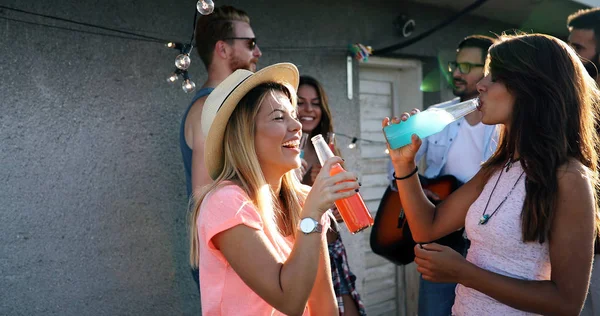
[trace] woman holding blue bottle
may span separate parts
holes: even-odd
[[[595,125],[600,93],[575,52],[564,42],[548,35],[533,34],[514,36],[504,36],[490,48],[486,66],[486,75],[477,85],[480,96],[480,109],[484,125],[500,124],[500,137],[496,151],[477,174],[436,207],[427,200],[416,176],[415,155],[422,141],[414,134],[411,144],[390,151],[400,198],[415,241],[422,243],[415,247],[416,263],[423,278],[430,281],[458,283],[452,315],[505,315],[546,314],[579,315],[588,290],[595,237],[600,226],[596,206],[596,189],[598,185],[596,145],[598,141]],[[450,248],[429,242],[454,231],[464,226],[471,245],[466,259]],[[411,115],[405,112],[402,119],[383,119],[383,126],[401,123]]]

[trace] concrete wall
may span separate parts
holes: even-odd
[[[167,85],[165,80],[172,70],[176,52],[157,44],[85,34],[0,20],[0,315],[192,315],[200,312],[198,296],[187,265],[186,200],[184,178],[178,143],[180,118],[190,99],[180,88]],[[253,25],[263,51],[262,66],[281,61],[290,61],[298,65],[302,74],[310,74],[322,80],[330,97],[338,132],[355,136],[359,131],[357,84],[355,79],[355,99],[347,100],[345,51],[348,43],[360,42],[378,48],[402,41],[393,33],[392,20],[399,13],[409,13],[418,21],[419,31],[438,23],[448,12],[401,1],[304,1],[292,2],[273,1],[233,1],[229,3],[247,10],[253,18]],[[195,6],[195,1],[105,1],[77,0],[35,1],[3,0],[3,5],[175,40],[188,40]],[[481,18],[465,18],[424,41],[399,52],[403,55],[423,57],[428,70],[440,50],[452,51],[459,39],[474,32],[501,31],[507,26],[483,23]],[[8,17],[61,26],[72,26],[0,9],[0,17]],[[190,71],[193,79],[200,85],[205,75],[199,59],[194,54]],[[356,162],[357,152],[345,151],[349,167],[360,170]],[[352,261],[352,238],[345,238]],[[425,102],[440,99],[434,94],[425,96]]]

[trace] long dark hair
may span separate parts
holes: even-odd
[[[319,81],[312,77],[305,75],[301,75],[299,82],[299,87],[303,85],[308,85],[314,88],[318,96],[321,110],[322,110],[321,119],[318,126],[311,133],[309,139],[319,134],[323,134],[323,137],[327,137],[328,132],[334,132],[332,116],[328,101],[328,98],[323,87]],[[336,145],[336,149],[334,153],[338,156],[340,156],[340,152]]]
[[[599,93],[593,80],[588,75],[583,65],[576,54],[567,44],[551,36],[539,34],[502,36],[498,42],[490,48],[488,58],[486,71],[490,71],[496,81],[504,83],[511,95],[515,98],[509,131],[502,126],[499,144],[495,153],[483,166],[488,175],[502,167],[510,158],[512,154],[518,152],[526,175],[526,194],[521,217],[524,242],[537,240],[541,243],[551,238],[550,233],[555,215],[558,187],[557,173],[559,167],[567,163],[571,159],[575,159],[590,169],[590,178],[595,190],[597,186],[597,156],[598,136],[595,130],[595,116],[598,112]]]
[[[311,138],[316,135],[321,134],[326,137],[328,132],[334,132],[333,128],[332,117],[331,112],[329,107],[328,98],[323,87],[319,81],[314,78],[310,76],[302,75],[304,76],[300,76],[299,87],[303,85],[308,85],[314,88],[316,92],[319,99],[320,106],[322,110],[321,120],[317,128],[312,131],[310,136]]]

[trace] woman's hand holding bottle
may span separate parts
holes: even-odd
[[[310,217],[319,220],[323,213],[332,207],[336,200],[347,198],[356,194],[359,186],[356,174],[352,172],[341,172],[331,176],[330,173],[331,167],[344,161],[339,157],[328,158],[316,178],[311,190],[306,199],[301,217]]]
[[[414,133],[411,138],[411,143],[405,146],[395,149],[391,149],[388,144],[388,149],[390,157],[395,168],[398,166],[408,166],[410,170],[406,170],[408,174],[413,168],[414,170],[415,158],[417,153],[423,141]],[[384,127],[393,124],[402,124],[402,122],[407,120],[411,116],[419,113],[419,109],[413,109],[410,113],[406,112],[403,113],[400,118],[396,117],[391,119],[387,117],[383,119],[382,123],[382,127]],[[399,172],[401,170],[396,170]]]

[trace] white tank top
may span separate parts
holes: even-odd
[[[525,196],[525,174],[521,177],[523,170],[520,162],[516,162],[508,171],[496,172],[490,179],[477,199],[471,206],[468,211],[465,224],[466,233],[471,243],[467,256],[468,261],[483,269],[506,276],[524,280],[549,280],[551,273],[548,241],[541,244],[537,241],[524,243],[522,237],[521,214]],[[451,312],[455,315],[535,315],[530,313],[517,310],[501,303],[485,294],[459,284],[456,288],[456,299]],[[500,179],[487,208],[486,214],[491,215],[503,200],[508,197],[495,214],[491,216],[485,225],[479,225],[485,207],[494,186],[500,174]],[[514,190],[508,195],[515,184]]]

